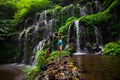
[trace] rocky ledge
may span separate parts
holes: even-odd
[[[73,61],[72,63],[69,56],[65,56],[63,57],[57,58],[49,61],[48,63],[43,66],[43,71],[41,73],[35,80],[81,80],[80,77],[79,69],[75,66],[74,67]]]

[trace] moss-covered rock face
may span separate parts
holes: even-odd
[[[78,19],[74,17],[70,17],[65,23],[65,25],[60,27],[58,32],[61,34],[66,35],[68,34],[68,30],[69,26],[71,26],[75,20],[76,20]]]
[[[96,14],[89,15],[81,17],[79,19],[81,22],[82,23],[86,25],[97,25],[101,24],[105,22],[107,22],[112,19],[115,14],[111,14],[113,9],[115,9],[117,5],[119,5],[117,0],[113,2],[107,9],[102,12],[100,12]]]

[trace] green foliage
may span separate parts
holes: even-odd
[[[36,59],[37,67],[38,65],[40,69],[44,63],[45,65],[46,60],[45,55],[46,57],[46,51],[44,50],[40,51],[37,51],[37,53],[35,57]]]
[[[13,2],[14,0],[10,1],[6,1],[4,2],[0,1],[0,18],[3,19],[9,19],[13,18],[14,14],[15,13],[17,9],[15,5],[15,2]]]
[[[108,21],[111,20],[113,18],[114,14],[110,12],[114,9],[114,8],[120,4],[119,1],[120,0],[115,0],[107,9],[102,12],[100,12],[96,14],[89,15],[80,17],[79,19],[82,24],[90,26],[91,25],[98,25],[106,22],[110,22]]]
[[[74,49],[73,51],[73,48],[67,48],[66,52],[67,51],[71,53],[73,53]]]
[[[45,58],[46,54],[46,51],[44,50],[40,51],[37,51],[35,58],[35,63],[33,63],[37,66],[34,66],[34,65],[30,67],[25,70],[27,72],[28,76],[28,80],[34,80],[36,78],[34,77],[38,77],[37,76],[40,72],[42,67],[46,62],[46,56]]]
[[[5,19],[5,20],[0,19],[0,48],[1,46],[0,51],[0,56],[1,54],[0,58],[2,59],[14,57],[12,56],[16,54],[16,50],[17,50],[15,47],[14,43],[12,43],[13,40],[16,35],[16,33],[14,32],[12,24],[13,24],[12,21],[13,20],[9,20]]]
[[[42,66],[46,63],[47,59],[46,58],[46,50],[41,50],[43,51],[38,51],[35,57],[35,62],[37,63],[35,67],[34,65],[32,66],[31,66],[25,70],[27,73],[28,74],[27,79],[29,80],[33,80],[38,76],[41,71]],[[70,53],[66,51],[58,52],[60,51],[53,51],[50,55],[48,59],[49,60],[62,56],[69,55]]]
[[[63,35],[67,35],[69,26],[72,24],[73,24],[74,21],[78,19],[74,17],[71,17],[69,18],[68,19],[65,23],[65,25],[59,28],[59,33],[61,33]]]
[[[69,53],[74,53],[75,51],[75,47],[74,43],[70,43],[69,45],[69,49],[68,47],[66,51],[71,52]]]
[[[24,72],[27,72],[27,80],[34,80],[35,78],[35,76],[36,78],[38,74],[39,76],[40,69],[38,67],[34,66],[30,66],[24,70],[26,71]]]
[[[105,0],[103,4],[104,9],[108,8],[110,5],[114,0]]]
[[[113,42],[109,42],[109,43],[105,45],[104,52],[104,54],[114,55],[112,56],[116,55],[120,55],[120,44],[115,43]]]
[[[60,51],[62,52],[58,51],[54,51],[49,55],[51,56],[47,59],[49,60],[60,57],[61,56],[70,55],[70,52],[66,51]]]
[[[116,22],[115,22],[109,26],[109,30],[111,31],[111,38],[114,39],[115,39],[116,36],[118,40],[119,37],[120,35],[120,28],[119,30],[120,26],[120,21]]]
[[[66,7],[63,7],[61,11],[63,11],[63,12],[69,8],[69,6],[64,6]]]
[[[0,56],[1,54],[0,58],[1,62],[8,62],[12,61],[12,60],[14,56],[15,54],[16,56],[17,47],[16,49],[15,40],[17,38],[13,38],[16,37],[16,33],[14,29],[13,17],[15,12],[16,12],[17,9],[15,4],[16,4],[17,1],[15,0],[0,0],[0,48],[1,46],[0,51]]]
[[[62,7],[58,5],[56,6],[55,6],[54,10],[58,11],[62,9]]]
[[[0,20],[0,40],[5,40],[6,38],[7,37],[12,36],[16,33],[14,33],[12,27],[11,29],[12,25],[12,20]]]
[[[15,16],[14,16],[17,21],[22,20],[25,18],[30,17],[28,18],[34,17],[34,16],[36,13],[41,11],[46,8],[50,6],[51,1],[49,0],[20,0],[17,5],[18,10],[15,14]]]
[[[106,12],[99,12],[99,13],[86,16],[80,17],[79,19],[81,23],[89,26],[91,25],[95,25],[102,24],[104,22],[110,21],[108,20],[111,18],[111,14],[109,14]]]

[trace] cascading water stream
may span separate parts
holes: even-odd
[[[35,47],[33,51],[33,53],[36,53],[39,49],[41,51],[43,49],[45,42],[45,40],[39,41],[39,44],[36,46]],[[33,65],[37,65],[37,62],[38,58],[37,57],[39,56],[35,55],[37,56],[33,55],[31,59],[31,64]]]
[[[80,52],[80,40],[78,39],[80,39],[79,26],[79,20],[76,20],[74,24],[75,24],[76,30],[76,43],[77,49],[76,47],[76,52]]]
[[[28,20],[25,20],[24,30],[26,28]]]
[[[20,55],[22,51],[21,46],[22,48],[22,39],[23,35],[25,32],[25,30],[23,30],[20,34],[18,39],[19,41],[19,52],[16,56],[15,59],[21,59],[20,58],[21,56]],[[15,61],[17,62],[18,60]]]
[[[65,51],[69,46],[69,42],[70,44],[69,40],[70,42],[70,34],[71,24],[68,29],[68,36],[66,42]]]
[[[27,58],[27,53],[28,41],[28,34],[30,30],[32,27],[31,27],[27,29],[25,33],[25,35],[24,39],[25,37],[24,42],[24,50],[23,61],[22,62],[23,64],[27,62],[25,62]]]
[[[99,1],[97,0],[95,1],[95,5],[97,12],[102,11],[102,7]]]
[[[44,18],[45,22],[47,18],[47,13],[48,12],[44,11]]]
[[[75,12],[74,7],[74,6],[75,5],[71,4],[69,6],[71,9],[71,15],[74,16],[74,10]]]
[[[80,14],[81,16],[85,16],[86,14],[86,6],[82,6],[84,7],[80,7]]]
[[[83,50],[85,42],[87,42],[86,38],[87,40],[86,36],[88,35],[84,33],[87,33],[84,27],[85,26],[79,26],[79,20],[77,20],[73,23],[75,24],[76,32],[76,53],[73,54],[76,55],[82,55],[86,54],[84,50]],[[83,47],[80,46],[81,44],[82,46]],[[84,43],[84,44],[83,45],[83,43]]]
[[[104,50],[102,42],[103,44],[102,39],[102,38],[100,30],[95,26],[94,25],[94,30],[96,37],[96,42],[99,47],[101,50],[102,53]]]

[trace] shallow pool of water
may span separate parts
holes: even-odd
[[[72,60],[73,60],[75,64],[80,70],[81,79],[84,80],[120,80],[120,56],[113,56],[97,55],[79,55],[75,56],[72,56]]]
[[[26,75],[24,71],[22,70],[26,67],[23,65],[19,65],[15,63],[16,64],[4,64],[0,65],[0,80],[25,80]]]

